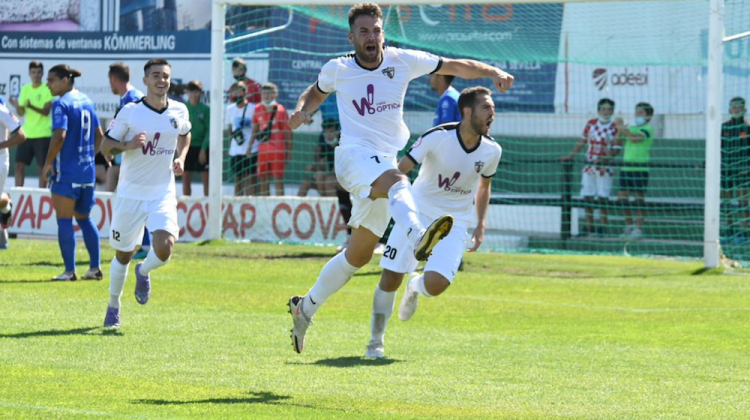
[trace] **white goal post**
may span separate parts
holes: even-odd
[[[689,0],[693,1],[709,1],[708,30],[708,47],[707,100],[705,113],[706,141],[705,212],[704,216],[703,255],[706,268],[717,267],[720,263],[719,229],[720,225],[720,142],[723,58],[723,37],[724,29],[723,16],[724,0]],[[209,203],[213,216],[209,218],[207,229],[209,239],[220,239],[222,230],[222,218],[216,209],[221,209],[222,197],[222,145],[224,89],[224,71],[225,31],[225,13],[227,5],[266,6],[293,5],[340,6],[352,5],[355,1],[337,0],[287,0],[280,2],[265,0],[213,0],[212,12],[211,47],[211,97],[210,156],[211,168],[209,178]],[[634,2],[643,0],[569,0],[565,1],[533,0],[452,0],[450,4],[493,4],[577,3],[594,2],[603,3]],[[389,0],[388,5],[410,5],[419,6],[435,5],[435,0]]]

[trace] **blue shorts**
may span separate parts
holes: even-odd
[[[89,215],[96,201],[95,194],[95,183],[83,184],[64,182],[53,182],[50,188],[51,193],[74,199],[76,201],[75,208],[74,207],[75,212],[82,215]]]

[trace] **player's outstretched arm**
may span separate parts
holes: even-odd
[[[316,111],[329,94],[322,93],[318,88],[316,82],[308,87],[300,96],[294,112],[290,118],[289,121],[290,128],[293,130],[297,129],[301,124],[310,122],[312,113]]]
[[[443,58],[443,64],[437,72],[437,74],[452,75],[466,79],[489,78],[493,79],[493,84],[498,91],[503,93],[512,87],[514,79],[512,75],[500,69],[475,60],[467,59],[453,59]]]
[[[123,153],[128,150],[133,150],[145,146],[146,132],[141,132],[133,137],[132,140],[120,142],[108,137],[102,141],[101,152],[106,156],[112,156]]]
[[[486,225],[486,212],[489,204],[491,192],[491,178],[482,178],[475,197],[478,225],[473,231],[472,240],[474,244],[467,252],[474,252],[479,248],[483,241]]]

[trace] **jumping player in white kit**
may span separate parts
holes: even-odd
[[[9,194],[3,192],[9,169],[9,148],[23,143],[26,139],[25,134],[17,117],[10,112],[1,97],[0,100],[0,250],[7,249],[8,243],[8,237],[7,226],[11,216],[12,204]]]
[[[424,52],[384,46],[383,18],[381,9],[374,3],[362,3],[351,7],[348,16],[350,30],[348,37],[354,48],[354,53],[331,60],[323,66],[317,81],[301,95],[290,123],[292,130],[311,120],[310,116],[333,91],[337,92],[337,105],[341,121],[341,139],[335,153],[335,170],[338,181],[351,194],[353,206],[349,225],[352,229],[352,237],[347,249],[330,260],[324,267],[314,285],[305,296],[293,296],[288,304],[293,320],[291,339],[294,350],[299,353],[303,352],[305,335],[314,315],[327,298],[344,286],[357,270],[369,262],[378,241],[383,234],[391,217],[405,229],[418,260],[425,260],[436,244],[450,232],[453,222],[451,215],[443,215],[426,228],[421,221],[408,178],[397,169],[395,156],[407,143],[410,134],[403,120],[403,103],[409,82],[418,77],[432,73],[452,75],[468,79],[489,77],[501,93],[512,87],[513,77],[500,69],[472,60],[443,58]]]
[[[146,228],[153,234],[152,246],[145,260],[135,266],[136,281],[135,296],[138,304],[146,304],[151,296],[150,272],[168,263],[179,232],[177,220],[175,176],[183,173],[185,160],[189,146],[191,125],[187,108],[180,102],[168,100],[167,95],[171,81],[171,65],[164,59],[152,59],[145,64],[143,81],[147,88],[147,94],[143,99],[127,104],[119,110],[106,133],[106,138],[102,145],[102,152],[106,155],[123,154],[116,200],[114,205],[109,244],[116,250],[116,255],[112,262],[110,274],[110,299],[104,323],[104,327],[120,327],[120,301],[130,262]]]
[[[476,251],[483,241],[487,209],[491,190],[491,179],[497,169],[502,153],[501,147],[488,136],[495,113],[490,89],[473,86],[462,91],[458,101],[462,122],[446,123],[433,128],[421,136],[406,155],[399,162],[398,169],[405,174],[418,164],[423,164],[413,185],[413,197],[419,208],[421,222],[428,224],[445,213],[454,217],[454,226],[448,235],[436,245],[424,268],[424,274],[414,273],[418,263],[412,252],[412,243],[407,236],[407,229],[397,223],[392,230],[380,263],[383,271],[380,283],[375,289],[371,322],[372,333],[365,357],[382,358],[385,328],[394,306],[396,291],[401,284],[405,273],[411,273],[399,310],[399,317],[406,322],[416,310],[419,295],[430,297],[443,293],[453,281],[466,248],[467,230],[474,216],[473,212],[475,207],[477,224],[471,237],[473,244],[469,252]]]

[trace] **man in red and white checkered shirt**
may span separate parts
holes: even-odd
[[[598,117],[588,121],[581,137],[570,154],[559,158],[563,161],[572,160],[579,151],[587,144],[586,163],[582,171],[582,183],[581,196],[588,200],[601,201],[599,222],[594,224],[594,207],[589,205],[586,209],[586,225],[579,232],[579,236],[585,236],[591,234],[604,235],[607,222],[607,213],[606,204],[611,194],[614,171],[608,164],[609,160],[614,156],[614,150],[618,147],[614,143],[617,131],[615,124],[612,118],[615,104],[613,100],[604,97],[598,103]]]

